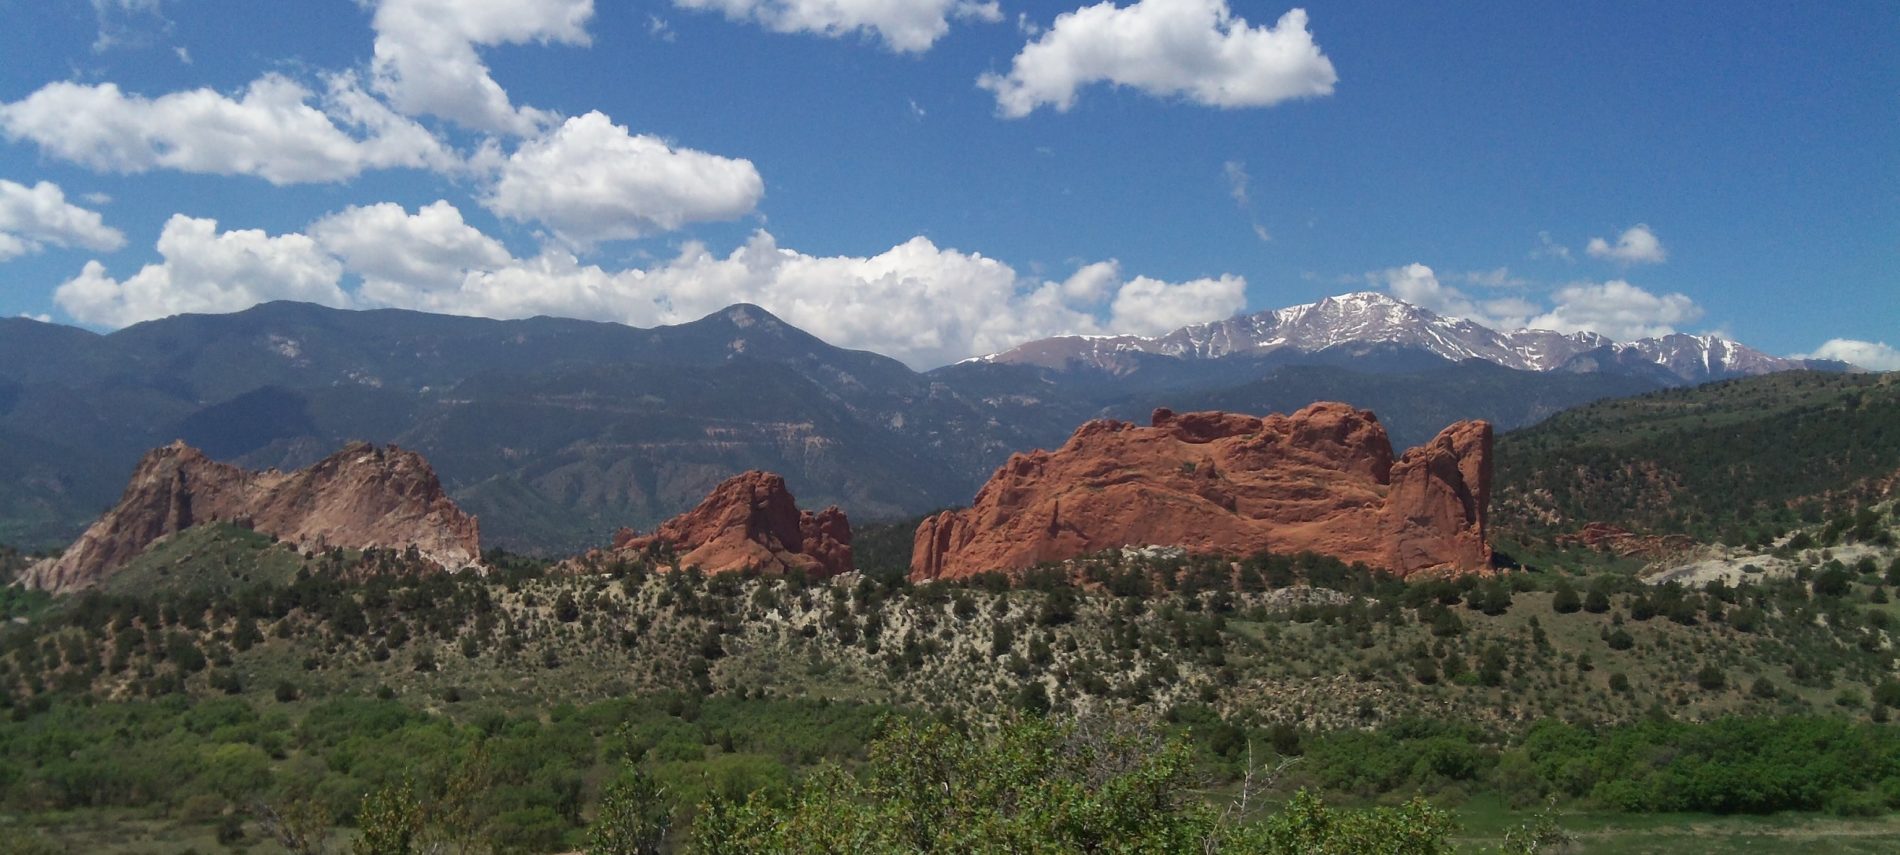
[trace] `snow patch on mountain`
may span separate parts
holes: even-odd
[[[1030,342],[1000,353],[965,361],[1033,365],[1051,368],[1087,367],[1117,373],[1130,369],[1134,353],[1193,360],[1264,354],[1284,349],[1310,353],[1344,345],[1386,344],[1419,349],[1453,361],[1477,359],[1515,369],[1532,371],[1589,370],[1607,363],[1648,363],[1687,383],[1800,368],[1801,362],[1765,354],[1719,336],[1676,334],[1621,343],[1595,332],[1566,333],[1537,329],[1496,330],[1467,319],[1445,316],[1379,292],[1363,291],[1334,296],[1314,302],[1183,327],[1160,336],[1064,336]]]

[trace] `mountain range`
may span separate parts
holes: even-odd
[[[1304,304],[1183,327],[1160,336],[1063,336],[1030,342],[1001,353],[977,357],[973,361],[1065,368],[1085,367],[1117,373],[1131,370],[1137,355],[1158,355],[1191,362],[1290,351],[1307,354],[1379,343],[1418,351],[1452,361],[1479,360],[1518,370],[1579,372],[1609,370],[1652,374],[1668,382],[1694,383],[1815,366],[1811,362],[1772,356],[1719,336],[1676,334],[1621,343],[1589,330],[1569,333],[1538,329],[1496,330],[1467,319],[1447,317],[1378,292],[1354,292]]]
[[[1374,294],[1354,294],[1146,338],[1056,338],[921,373],[877,354],[834,347],[755,306],[738,304],[688,324],[650,329],[554,318],[502,321],[395,310],[345,311],[298,303],[270,303],[228,315],[179,315],[102,334],[20,318],[0,320],[0,541],[38,547],[67,542],[114,499],[147,449],[182,439],[220,460],[256,469],[305,467],[349,440],[399,444],[427,455],[456,503],[480,517],[487,542],[518,550],[568,552],[604,543],[619,526],[646,528],[691,506],[725,478],[749,468],[781,472],[797,495],[816,505],[840,504],[857,520],[897,519],[964,503],[1011,452],[1058,445],[1082,421],[1101,416],[1144,420],[1155,407],[1287,413],[1316,400],[1339,400],[1379,412],[1395,446],[1416,445],[1458,419],[1482,418],[1503,429],[1526,425],[1577,404],[1721,377],[1802,367],[1719,338],[1684,336],[1621,344],[1587,334],[1497,332]]]

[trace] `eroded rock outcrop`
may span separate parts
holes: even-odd
[[[816,578],[852,571],[851,528],[844,512],[832,506],[816,514],[799,509],[782,476],[753,469],[720,483],[698,507],[664,522],[651,534],[641,535],[624,528],[614,537],[612,553],[640,553],[662,543],[674,549],[681,567],[696,566],[708,574],[753,568],[771,573],[799,573]],[[609,560],[614,556],[597,552],[586,556],[594,561]]]
[[[1398,574],[1490,572],[1485,526],[1491,474],[1492,427],[1483,421],[1458,422],[1395,460],[1385,430],[1372,413],[1336,403],[1317,403],[1290,415],[1259,417],[1223,412],[1185,413],[1156,410],[1149,428],[1109,419],[1087,422],[1058,450],[1013,455],[991,478],[968,509],[927,517],[915,535],[911,565],[912,580],[961,577],[989,571],[1015,571],[1116,546],[1168,544],[1201,553],[1316,552],[1389,570]]]
[[[20,580],[26,586],[64,593],[96,584],[159,539],[196,525],[213,522],[237,523],[306,548],[415,548],[423,558],[445,569],[459,569],[481,560],[477,520],[463,512],[447,497],[430,465],[416,452],[355,442],[310,467],[292,472],[255,472],[215,461],[196,449],[179,442],[149,452],[139,463],[118,504],[93,524],[63,554],[30,567]]]
[[[1690,536],[1678,534],[1660,535],[1638,534],[1608,523],[1590,522],[1573,534],[1559,535],[1553,539],[1558,546],[1583,547],[1611,553],[1619,557],[1652,560],[1683,554],[1695,548],[1697,544]]]

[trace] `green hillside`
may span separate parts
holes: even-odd
[[[962,820],[984,835],[1044,824],[1042,809],[1110,816],[1116,780],[1172,794],[1139,830],[1192,836],[1196,851],[1289,851],[1234,843],[1293,822],[1424,823],[1436,852],[1490,851],[1510,833],[1551,820],[1579,833],[1586,851],[1647,852],[1681,849],[1689,827],[1700,851],[1887,851],[1900,832],[1900,738],[1890,724],[1900,696],[1893,649],[1900,625],[1894,503],[1868,501],[1900,466],[1900,383],[1883,376],[1788,374],[1591,404],[1499,439],[1496,514],[1503,538],[1538,549],[1588,520],[1648,531],[1748,538],[1800,528],[1778,565],[1702,587],[1639,582],[1636,562],[1533,563],[1548,570],[1407,583],[1314,555],[1136,559],[1109,552],[1010,586],[999,577],[913,586],[902,578],[914,521],[861,527],[861,573],[827,581],[698,572],[650,562],[572,568],[491,551],[488,574],[433,575],[390,551],[303,553],[238,526],[205,525],[159,541],[101,590],[56,598],[5,588],[0,607],[0,832],[45,851],[182,852],[269,847],[287,813],[320,825],[336,852],[404,809],[432,845],[474,840],[467,852],[575,852],[619,816],[668,851],[706,851],[699,839],[748,839],[770,852],[819,828],[887,842],[884,817],[919,809],[889,782],[917,772],[905,757],[959,757],[948,786],[1014,794],[1028,768],[1073,782],[1060,803]],[[665,381],[626,376],[620,396],[587,395],[583,412],[630,404]],[[491,509],[536,505],[495,476]],[[588,479],[552,470],[535,483],[590,490]],[[514,403],[565,394],[558,384],[499,395]],[[625,481],[658,495],[662,482],[630,470]],[[0,549],[0,575],[15,572],[24,559]],[[1108,776],[1084,756],[1123,757]]]
[[[1574,530],[1588,522],[1604,522],[1643,533],[1681,533],[1732,544],[1754,543],[1891,489],[1900,466],[1900,375],[1788,372],[1598,402],[1561,413],[1540,424],[1501,436],[1497,442],[1493,517],[1500,534],[1523,540]]]
[[[391,554],[297,556],[246,530],[211,526],[161,543],[134,568],[141,582],[29,606],[0,636],[0,824],[24,817],[68,848],[168,852],[102,840],[264,837],[257,805],[310,805],[347,829],[366,825],[364,793],[397,786],[438,807],[466,799],[495,852],[576,849],[616,776],[630,768],[666,786],[675,844],[714,802],[736,808],[751,790],[772,806],[822,777],[815,764],[877,762],[883,715],[952,721],[961,732],[993,734],[1020,715],[1091,728],[1122,720],[1152,746],[1178,739],[1201,798],[1223,805],[1257,768],[1279,768],[1260,795],[1276,805],[1304,789],[1339,803],[1398,803],[1415,794],[1480,812],[1472,824],[1499,834],[1548,797],[1624,834],[1642,813],[1750,814],[1793,809],[1859,817],[1900,803],[1900,743],[1887,723],[1900,696],[1890,654],[1900,570],[1771,577],[1703,590],[1537,573],[1407,584],[1318,557],[1259,555],[1239,561],[1168,559],[1132,563],[1115,553],[1084,561],[1080,589],[1046,573],[1013,590],[996,579],[924,585],[849,576],[823,583],[618,565],[570,575],[494,552],[488,576],[419,574]]]
[[[305,559],[295,548],[270,536],[229,524],[216,523],[192,527],[161,539],[107,577],[102,589],[113,594],[132,594],[160,590],[181,594],[226,594],[257,585],[290,585],[299,571],[308,568],[323,569],[322,563]]]

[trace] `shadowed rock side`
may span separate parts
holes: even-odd
[[[962,577],[989,571],[1015,571],[1119,545],[1172,545],[1200,553],[1317,552],[1390,570],[1398,574],[1490,572],[1484,519],[1490,490],[1492,429],[1486,421],[1460,421],[1395,461],[1385,430],[1372,413],[1337,403],[1316,403],[1289,416],[1155,411],[1150,428],[1110,419],[1087,422],[1058,450],[1015,455],[990,478],[969,509],[940,513],[923,521],[915,536],[910,575],[913,580]]]
[[[480,561],[479,524],[448,499],[431,467],[419,454],[391,446],[384,449],[356,442],[303,470],[254,472],[212,460],[197,449],[177,442],[144,455],[117,505],[89,527],[63,554],[30,567],[20,580],[25,586],[63,593],[93,586],[160,538],[206,522],[238,523],[305,548],[416,548],[424,558],[444,569],[459,569]]]
[[[828,577],[853,570],[850,524],[844,513],[834,505],[816,514],[800,510],[781,475],[754,470],[733,477],[718,485],[696,508],[662,523],[654,533],[643,536],[623,527],[615,536],[612,553],[638,553],[663,543],[677,552],[680,567],[698,566],[703,572],[714,573],[754,568],[771,573],[800,573],[813,577]],[[597,551],[587,557],[597,561],[612,558]]]

